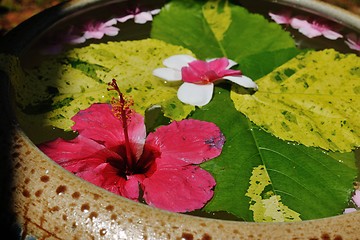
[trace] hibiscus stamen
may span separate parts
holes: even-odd
[[[136,157],[131,153],[133,152],[131,146],[129,138],[128,129],[128,122],[131,121],[131,113],[134,111],[130,108],[133,104],[133,100],[132,99],[128,100],[126,99],[120,90],[115,79],[111,79],[113,81],[107,84],[112,87],[107,89],[108,90],[114,90],[118,93],[119,97],[118,99],[114,97],[112,98],[111,102],[112,106],[112,110],[116,118],[117,117],[122,122],[125,141],[126,159],[127,166],[127,170],[132,171],[133,168],[136,163]]]

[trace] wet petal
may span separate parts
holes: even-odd
[[[91,38],[98,39],[99,39],[103,38],[104,34],[104,32],[98,31],[85,31],[84,33],[84,37],[87,39],[93,39]]]
[[[336,32],[331,30],[328,30],[323,32],[323,36],[331,40],[335,40],[339,38],[341,38],[344,36]]]
[[[356,190],[354,196],[353,195],[352,199],[358,208],[359,206],[360,208],[360,190]]]
[[[126,20],[133,19],[135,16],[132,14],[128,15],[125,16],[120,18],[116,18],[116,20],[122,23],[128,21]]]
[[[193,56],[182,54],[178,54],[180,55],[174,55],[167,58],[163,61],[164,66],[175,69],[180,71],[182,67],[187,66],[188,66],[188,62],[189,63],[196,60],[196,58],[192,57]]]
[[[152,21],[153,19],[153,18],[150,12],[141,12],[137,14],[136,13],[134,20],[135,23],[142,24],[146,23],[148,21]]]
[[[181,71],[169,68],[158,68],[153,70],[153,75],[163,79],[167,81],[180,81],[182,78]]]
[[[202,208],[213,196],[213,190],[212,190],[216,183],[213,177],[206,171],[196,166],[185,166],[187,167],[175,168],[167,168],[159,169],[150,177],[143,181],[144,194],[144,198],[147,204],[155,207],[174,212],[187,212]]]
[[[111,149],[124,143],[124,135],[121,121],[115,117],[111,109],[111,105],[107,104],[93,104],[87,109],[78,112],[72,119],[75,123],[72,129],[78,131],[80,135],[98,142],[102,144],[107,148]],[[146,129],[144,123],[144,118],[139,114],[135,113],[131,115],[131,119],[128,125],[129,135],[130,141],[134,149],[133,149],[137,157],[141,155],[146,136]]]
[[[198,164],[216,157],[220,155],[225,139],[219,128],[214,123],[190,119],[189,120],[175,121],[168,125],[160,127],[154,132],[150,133],[146,141],[146,145],[152,146],[158,148],[161,153],[161,159],[157,161],[158,167],[165,166],[182,166],[185,164]],[[163,162],[163,158],[167,160],[167,162]]]
[[[243,75],[238,77],[234,76],[227,76],[223,78],[231,81],[235,83],[246,88],[253,88],[257,90],[258,88],[257,84],[251,79],[248,77]]]
[[[107,149],[102,145],[94,141],[80,135],[75,138],[75,139],[68,141],[59,138],[53,141],[39,145],[39,149],[43,151],[47,156],[63,167],[69,171],[74,172],[86,171],[88,169],[90,170],[95,168],[99,165],[103,163],[108,159],[117,159],[118,161],[122,161],[121,157],[114,152]]]
[[[179,88],[177,94],[179,100],[187,104],[189,104],[195,106],[203,106],[209,103],[212,98],[214,85],[212,83],[208,84],[196,84],[184,82]]]
[[[108,35],[109,36],[115,36],[119,33],[120,29],[116,27],[108,27],[104,29],[104,34]]]

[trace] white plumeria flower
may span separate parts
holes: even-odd
[[[160,11],[160,9],[155,9],[150,11],[146,11],[140,12],[140,11],[137,7],[134,13],[133,13],[120,18],[117,18],[117,21],[122,22],[122,23],[125,22],[130,19],[134,19],[134,22],[138,24],[143,24],[154,19],[153,18],[152,16],[158,14]]]
[[[249,78],[243,75],[240,70],[232,70],[231,67],[237,64],[237,63],[226,58],[222,58],[210,59],[206,61],[199,60],[189,55],[174,55],[164,60],[163,63],[166,68],[158,68],[153,71],[153,75],[154,75],[167,81],[178,81],[182,80],[183,84],[178,88],[177,96],[181,102],[195,106],[203,106],[209,103],[213,95],[214,83],[217,81],[225,79],[244,87],[257,89],[256,83]]]

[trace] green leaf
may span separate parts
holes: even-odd
[[[26,128],[53,126],[62,129],[69,130],[73,123],[70,119],[81,109],[85,109],[94,103],[103,102],[109,102],[115,93],[107,91],[107,83],[115,78],[121,90],[134,100],[134,109],[143,115],[147,109],[153,106],[161,106],[165,116],[171,119],[180,120],[186,117],[195,107],[183,104],[176,97],[177,85],[167,83],[151,74],[155,68],[162,67],[162,60],[174,54],[192,54],[189,50],[157,40],[148,39],[136,41],[112,42],[105,44],[95,44],[85,47],[72,50],[56,58],[45,61],[37,68],[27,70],[25,80],[14,82],[18,94],[17,101],[22,110],[19,114],[19,118]]]
[[[254,95],[242,94],[240,88],[232,92],[231,96],[237,109],[246,115],[256,124],[261,126],[282,139],[301,143],[307,146],[318,146],[327,150],[349,152],[360,145],[360,102],[360,58],[353,54],[345,55],[329,49],[321,51],[312,51],[298,56],[276,69],[271,73],[256,82],[260,88]]]
[[[268,21],[261,15],[249,13],[245,8],[231,4],[226,1],[209,1],[203,5],[203,1],[187,0],[175,0],[166,5],[154,19],[151,35],[154,38],[160,39],[173,44],[182,46],[192,51],[198,57],[203,59],[217,57],[226,57],[240,63],[244,59],[252,55],[252,61],[257,62],[256,54],[264,52],[269,52],[291,48],[295,49],[295,45],[294,41],[288,33],[282,30],[281,26]],[[245,76],[248,73],[244,72]]]
[[[297,213],[304,220],[333,216],[341,213],[348,203],[353,187],[353,183],[357,173],[354,167],[355,158],[353,153],[350,164],[348,153],[344,158],[348,161],[339,161],[341,154],[334,157],[319,149],[309,147],[284,141],[266,132],[255,125],[241,113],[236,110],[229,96],[230,92],[226,88],[216,87],[214,99],[207,105],[195,111],[192,117],[198,119],[213,122],[219,126],[226,138],[222,153],[219,157],[200,165],[205,169],[212,173],[217,183],[213,199],[206,205],[205,210],[213,212],[220,211],[227,211],[247,221],[258,220],[274,221],[279,220],[289,221],[298,220]],[[262,166],[269,178],[262,191],[253,191],[256,181],[264,183],[264,178],[257,177],[252,172]],[[280,216],[274,213],[278,210],[283,213]]]

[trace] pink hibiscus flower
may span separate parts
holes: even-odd
[[[174,55],[164,60],[163,63],[166,68],[158,68],[153,71],[153,75],[154,75],[167,81],[178,81],[182,80],[183,84],[178,89],[177,95],[180,101],[195,106],[203,106],[209,103],[213,95],[214,83],[225,79],[244,87],[257,89],[257,85],[248,77],[242,75],[241,71],[229,69],[233,66],[237,64],[237,63],[226,58],[210,59],[206,61],[198,60],[189,55]]]
[[[122,23],[125,22],[130,19],[134,19],[134,22],[139,24],[143,24],[149,21],[150,21],[154,20],[152,16],[158,14],[160,11],[160,9],[156,9],[149,11],[140,11],[140,9],[136,7],[135,11],[131,12],[131,14],[125,16],[120,18],[117,18],[117,22],[118,21]]]
[[[81,111],[71,119],[76,122],[72,129],[80,133],[74,140],[57,139],[40,145],[39,148],[52,159],[66,169],[86,180],[111,192],[136,201],[143,198],[147,204],[166,210],[177,212],[186,212],[201,208],[213,197],[213,189],[216,183],[213,177],[206,171],[200,168],[198,164],[216,157],[221,153],[225,138],[217,126],[212,123],[196,120],[189,120],[175,121],[166,126],[162,126],[147,136],[143,116],[133,111],[125,101],[120,92],[120,101],[112,106],[108,104],[94,104],[86,110]]]
[[[347,38],[345,41],[345,42],[349,47],[351,49],[358,51],[360,51],[360,37],[356,36],[356,34],[355,33],[351,33],[346,36]]]

